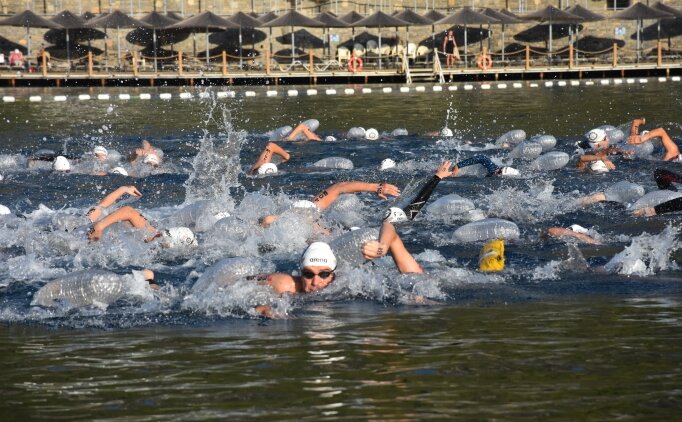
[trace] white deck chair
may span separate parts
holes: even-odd
[[[349,49],[345,47],[338,47],[337,50],[337,58],[340,64],[343,65],[350,58],[351,54]]]
[[[415,43],[410,42],[407,47],[407,54],[408,60],[410,60],[414,61],[416,58],[416,53],[417,47]]]
[[[416,54],[417,59],[421,59],[424,63],[428,62],[429,57],[431,50],[429,47],[423,45],[419,45],[421,46],[417,47]]]
[[[372,40],[368,40],[366,44],[366,48],[367,52],[375,54],[378,54],[379,52],[378,45],[376,41]]]

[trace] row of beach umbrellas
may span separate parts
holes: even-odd
[[[117,55],[120,66],[120,28],[134,28],[138,35],[129,34],[128,40],[151,32],[155,60],[154,65],[157,70],[156,54],[159,35],[167,42],[177,42],[187,38],[190,32],[206,32],[206,61],[209,61],[209,32],[235,30],[238,38],[240,67],[242,63],[243,29],[285,27],[291,27],[291,39],[292,63],[296,46],[294,27],[323,28],[351,28],[354,41],[356,27],[378,28],[378,62],[381,67],[382,28],[405,27],[408,43],[410,26],[432,26],[432,40],[435,45],[435,25],[456,25],[464,27],[464,55],[468,53],[467,27],[473,25],[502,25],[502,45],[504,46],[505,27],[531,20],[546,24],[549,30],[547,51],[551,58],[554,25],[568,25],[577,35],[579,22],[601,21],[606,18],[578,5],[564,11],[551,5],[519,17],[506,10],[498,11],[489,8],[479,12],[469,7],[462,8],[450,15],[444,15],[434,9],[421,16],[409,9],[390,15],[380,11],[366,17],[354,12],[338,17],[330,12],[324,12],[311,19],[294,10],[278,16],[271,12],[262,16],[240,12],[228,18],[223,18],[209,11],[184,19],[172,13],[164,15],[154,11],[139,20],[117,11],[98,17],[92,15],[80,17],[65,10],[48,20],[28,10],[0,21],[0,25],[27,28],[28,54],[31,54],[30,28],[45,28],[64,31],[67,60],[70,60],[71,35],[76,31],[92,31],[97,28],[108,29],[117,29]],[[642,21],[648,19],[658,19],[658,38],[661,32],[661,20],[674,18],[678,25],[682,12],[660,2],[651,7],[639,2],[613,15],[612,19],[637,20],[637,49],[639,53],[641,44]]]

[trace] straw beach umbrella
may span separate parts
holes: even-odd
[[[435,49],[435,22],[436,22],[446,17],[446,15],[439,12],[434,9],[431,9],[422,16],[431,21],[432,33],[432,41]]]
[[[240,56],[239,60],[240,70],[243,66],[243,47],[242,28],[253,28],[261,26],[261,22],[257,19],[249,15],[242,12],[239,12],[229,18],[229,20],[239,26],[239,56]]]
[[[514,15],[510,12],[506,13],[489,8],[485,8],[482,13],[498,20],[498,24],[501,24],[501,38],[502,48],[501,52],[502,56],[502,62],[505,58],[505,26],[509,25],[522,23],[523,21]]]
[[[238,28],[239,26],[231,21],[220,17],[209,11],[207,11],[170,26],[166,29],[181,29],[200,30],[204,29],[206,33],[206,64],[209,65],[209,32],[215,32],[223,30],[227,28]]]
[[[470,25],[475,25],[500,22],[497,19],[475,11],[469,7],[464,7],[455,13],[444,18],[436,22],[436,24],[456,25],[460,25],[464,27],[464,45],[465,67],[468,67],[468,61],[467,57],[468,53],[467,26]]]
[[[63,27],[65,31],[66,51],[66,59],[68,64],[68,68],[71,69],[70,41],[69,30],[73,29],[73,30],[85,28],[87,27],[86,21],[67,10],[64,10],[53,17],[51,21],[56,23]]]
[[[433,20],[420,15],[410,9],[404,9],[404,10],[394,15],[394,17],[398,18],[407,22],[411,25],[416,26],[425,26],[432,25]],[[409,30],[410,26],[406,26],[406,45],[409,45]]]
[[[373,14],[355,23],[353,26],[359,27],[378,28],[379,41],[378,44],[379,52],[378,57],[380,70],[382,66],[382,40],[381,27],[394,27],[409,26],[410,24],[403,20],[387,14],[381,11],[378,11]]]
[[[569,8],[565,11],[573,14],[582,18],[584,22],[593,22],[600,21],[606,19],[605,16],[596,13],[578,4],[577,4]],[[578,40],[578,34],[579,32],[576,24],[575,36],[576,40],[570,42],[575,44]],[[578,53],[576,50],[575,55],[578,60]]]
[[[352,11],[338,18],[341,20],[347,23],[352,29],[352,38],[353,44],[355,41],[355,24],[365,18],[364,17],[364,16],[354,11]]]
[[[323,39],[329,50],[328,53],[330,53],[331,47],[331,40],[328,39],[328,29],[333,28],[345,28],[350,25],[337,17],[330,12],[323,12],[314,17],[314,19],[321,22],[325,25],[323,29]],[[327,34],[324,34],[326,30]]]
[[[121,62],[120,33],[120,28],[151,28],[148,24],[145,23],[133,18],[118,10],[117,10],[109,14],[96,18],[95,18],[87,22],[88,27],[95,27],[104,28],[106,33],[107,28],[117,28],[117,51],[118,65],[120,68]],[[106,49],[106,42],[105,45],[105,61],[107,60]]]
[[[652,7],[647,6],[638,2],[623,10],[611,16],[611,19],[618,20],[637,20],[637,59],[639,62],[640,56],[641,45],[640,34],[643,19],[656,19],[671,18],[675,15]]]
[[[153,11],[139,20],[147,24],[148,24],[152,31],[152,41],[154,57],[154,68],[155,72],[158,71],[157,54],[157,31],[162,30],[178,22],[175,19],[161,14],[155,11]]]
[[[25,27],[27,36],[27,53],[30,58],[31,55],[31,45],[30,28],[45,28],[62,29],[61,25],[58,24],[43,18],[28,10],[0,21],[0,26],[8,26]]]
[[[262,25],[262,27],[291,27],[291,43],[292,65],[295,61],[295,52],[294,27],[318,27],[316,28],[324,27],[324,24],[311,18],[305,16],[300,13],[293,10],[290,11],[273,20]]]
[[[539,21],[540,22],[547,22],[549,26],[549,33],[548,56],[551,61],[552,53],[552,41],[553,37],[552,30],[553,24],[558,23],[565,23],[570,24],[582,22],[584,19],[580,17],[557,8],[550,5],[542,9],[521,16],[522,19]]]

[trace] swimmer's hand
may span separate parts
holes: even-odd
[[[130,185],[131,186],[123,186],[120,188],[124,191],[123,192],[135,197],[139,197],[138,198],[142,196],[141,192],[134,186]]]
[[[611,161],[607,159],[603,159],[605,160],[602,160],[609,170],[615,170],[616,168],[615,164]]]
[[[376,240],[371,240],[363,244],[361,250],[364,258],[368,260],[372,260],[381,257],[385,256],[388,252],[388,246]]]
[[[646,207],[633,211],[633,215],[639,217],[646,216],[648,217],[657,215],[656,214],[656,210],[652,207]]]
[[[387,195],[396,197],[400,195],[400,191],[398,187],[394,185],[390,184],[384,182],[379,185],[376,192],[378,197],[384,200],[388,200]]]
[[[98,224],[94,224],[91,228],[88,233],[88,239],[92,242],[100,240],[101,237],[103,233],[103,231],[100,225]]]
[[[452,167],[452,162],[450,161],[444,161],[439,167],[436,172],[435,175],[441,179],[443,179],[452,176],[456,176],[459,170],[457,166],[454,166],[452,170],[450,170],[451,165]]]

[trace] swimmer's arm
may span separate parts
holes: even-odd
[[[151,232],[158,232],[140,212],[129,206],[124,206],[111,213],[93,225],[91,232],[88,236],[90,240],[94,241],[99,240],[105,229],[114,224],[124,222],[128,222],[135,228],[147,230]]]
[[[281,273],[273,273],[266,277],[265,283],[271,287],[275,292],[279,294],[288,293],[297,293],[296,285],[296,281],[294,277],[289,274]]]
[[[548,230],[548,234],[552,237],[556,238],[567,237],[572,237],[582,241],[589,244],[602,244],[599,241],[585,234],[576,232],[572,230],[559,227],[553,227]]]
[[[313,202],[317,205],[318,209],[323,210],[329,207],[341,194],[363,192],[376,192],[379,197],[383,199],[387,199],[387,195],[394,196],[400,195],[400,191],[396,186],[386,183],[369,183],[358,181],[351,181],[347,182],[340,182],[333,185],[323,191],[314,197]]]
[[[653,216],[661,214],[679,211],[682,211],[682,197],[669,200],[653,207],[648,207],[644,208],[634,211],[633,215],[638,216]]]
[[[270,162],[273,154],[277,154],[283,158],[285,162],[289,160],[290,156],[287,152],[276,144],[270,141],[260,155],[258,159],[251,168],[249,172],[251,174],[255,174],[258,168],[264,164]]]
[[[131,186],[122,186],[118,188],[104,197],[98,204],[98,206],[103,208],[107,208],[116,203],[123,195],[128,194],[137,197],[143,196],[135,186],[129,185]]]
[[[423,273],[423,269],[405,247],[402,241],[398,235],[393,224],[384,221],[381,231],[380,236],[378,241],[370,241],[365,243],[362,248],[363,256],[367,259],[371,260],[385,255],[390,252],[396,266],[401,273]]]
[[[579,162],[581,163],[585,163],[593,161],[598,161],[603,159],[603,157],[599,155],[595,154],[586,154],[581,156],[580,155]]]

